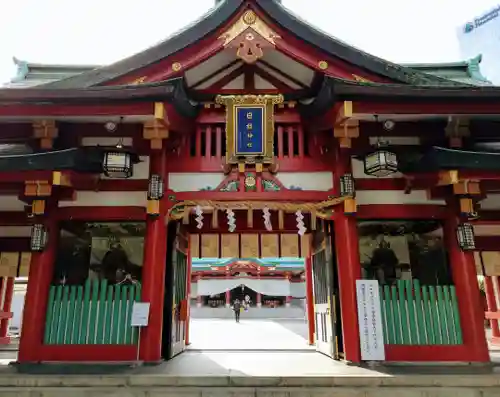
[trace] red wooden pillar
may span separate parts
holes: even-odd
[[[361,269],[358,243],[358,235],[356,218],[348,216],[343,213],[337,213],[334,224],[336,251],[339,283],[343,338],[345,359],[355,363],[361,361],[360,341],[359,336],[357,309],[356,286],[356,280],[361,279]]]
[[[191,249],[190,243],[192,239],[188,238],[188,245],[187,268],[187,286],[186,290],[187,298],[186,296],[187,308],[187,315],[185,333],[185,344],[188,345],[190,344],[189,334],[190,328],[190,319],[191,297],[191,286],[192,260]]]
[[[29,273],[23,313],[23,319],[19,345],[18,362],[22,363],[43,361],[44,357],[41,356],[40,349],[43,343],[46,315],[50,285],[53,278],[54,269],[59,237],[59,229],[57,221],[54,216],[56,208],[50,208],[46,213],[44,223],[48,233],[48,240],[44,251],[40,252],[34,252],[32,256]]]
[[[146,222],[146,233],[144,247],[144,261],[142,273],[142,302],[150,302],[150,313],[148,326],[141,331],[140,354],[141,359],[146,362],[157,362],[161,360],[161,353],[163,318],[165,283],[165,277],[167,230],[165,219],[168,208],[168,197],[165,195],[160,201],[160,215],[156,217],[149,216]],[[167,190],[168,176],[166,169],[166,151],[164,149],[156,151],[152,151],[150,155],[150,175],[155,174],[162,176],[166,188]]]
[[[312,264],[312,260],[310,255],[306,258],[305,265],[306,287],[306,311],[307,315],[308,327],[308,341],[310,345],[314,345],[315,341],[315,329],[314,306],[313,285]]]
[[[231,292],[230,290],[226,290],[225,295],[225,305],[226,307],[230,307],[231,305]]]
[[[11,308],[14,290],[14,285],[15,277],[9,277],[5,279],[4,285],[5,291],[3,304],[2,311],[4,313],[11,313]],[[8,317],[0,322],[0,338],[6,338],[8,333],[10,320]]]
[[[484,276],[485,291],[487,304],[489,312],[497,312],[497,306],[494,289],[492,277],[490,276]],[[498,338],[500,335],[500,331],[498,321],[497,319],[491,319],[490,321],[492,333],[492,338]]]
[[[338,211],[335,215],[334,228],[339,287],[343,338],[345,359],[354,363],[361,362],[361,357],[356,290],[356,280],[361,279],[361,266],[359,252],[359,241],[357,225],[357,221],[354,216],[344,214],[343,207],[339,207]],[[340,195],[340,177],[345,174],[352,173],[351,155],[349,150],[337,147],[336,158],[336,163],[334,171],[334,190]]]
[[[261,293],[257,293],[256,296],[256,306],[259,308],[263,307],[262,306],[262,295]]]
[[[456,214],[456,206],[454,202],[448,201],[447,203],[450,210],[444,226],[444,236],[450,261],[452,275],[456,291],[460,316],[460,320],[464,344],[467,346],[470,353],[468,360],[473,361],[486,362],[490,361],[484,328],[484,309],[481,299],[477,278],[475,263],[472,251],[466,252],[462,251],[459,246],[456,235],[456,229],[459,224],[459,220]]]

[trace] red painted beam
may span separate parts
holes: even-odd
[[[466,103],[445,103],[439,102],[433,103],[427,100],[426,103],[378,102],[353,102],[353,114],[406,114],[438,115],[461,114],[495,114],[500,113],[500,102],[491,101],[487,103],[478,103],[474,101]]]
[[[269,192],[227,192],[205,191],[181,192],[175,192],[171,191],[167,193],[173,195],[177,201],[190,200],[204,200],[225,201],[229,202],[236,201],[258,201],[262,202],[269,201],[284,201],[291,202],[295,201],[302,202],[315,202],[325,200],[334,193],[327,191],[303,191],[285,190],[287,191]]]
[[[62,207],[57,209],[56,216],[58,220],[67,220],[98,221],[102,220],[103,221],[140,221],[146,219],[146,210],[144,207],[132,206],[125,206],[111,207],[97,206],[93,207],[85,206],[76,206],[74,207]]]
[[[225,110],[217,111],[207,109],[201,111],[196,120],[197,123],[206,124],[226,124],[226,117]],[[290,123],[294,123],[299,124],[302,120],[300,115],[297,111],[289,109],[276,109],[274,116],[275,123],[281,123],[285,124]]]
[[[36,117],[60,117],[83,116],[154,116],[154,102],[141,102],[139,103],[126,103],[111,105],[4,105],[0,106],[0,116],[23,117],[33,116]]]
[[[399,361],[404,362],[430,362],[434,361],[445,362],[461,362],[482,361],[477,359],[475,352],[470,346],[464,345],[452,345],[448,346],[442,345],[385,345],[385,350],[386,360],[393,362]]]
[[[22,211],[0,211],[0,226],[22,226],[29,225],[33,223],[32,218],[28,218],[27,213]]]
[[[221,90],[213,89],[205,89],[203,90],[199,90],[199,94],[212,95],[244,95],[248,94],[248,90],[242,89],[219,89]],[[252,94],[259,95],[275,95],[283,93],[276,89],[256,89],[252,90]]]
[[[0,252],[25,252],[30,251],[30,237],[0,237]],[[3,222],[0,222],[1,225],[4,226]]]
[[[41,345],[39,351],[39,357],[46,362],[131,362],[136,360],[137,346],[133,345],[69,345]]]
[[[421,204],[372,204],[370,205],[362,205],[358,206],[357,217],[359,219],[444,219],[447,214],[447,206]]]

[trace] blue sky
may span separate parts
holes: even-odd
[[[12,56],[32,62],[72,64],[109,64],[155,44],[200,16],[210,8],[215,0],[21,0],[0,0],[0,83],[9,80],[15,72]],[[440,0],[283,0],[283,4],[311,23],[342,40],[366,51],[395,62],[432,62],[455,61],[460,59],[456,34],[457,27],[498,4],[500,0],[476,0],[472,1]]]

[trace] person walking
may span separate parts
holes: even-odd
[[[237,299],[236,299],[233,304],[233,310],[235,315],[235,319],[238,324],[240,321],[241,304],[239,300]]]

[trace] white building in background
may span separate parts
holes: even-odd
[[[458,37],[461,55],[462,59],[470,59],[475,57],[479,54],[482,54],[481,71],[482,74],[495,85],[500,85],[500,5],[499,5],[477,17],[473,18],[458,28]]]

